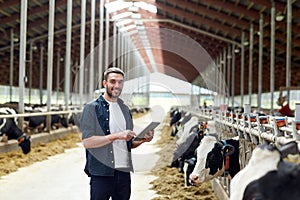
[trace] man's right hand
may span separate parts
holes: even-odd
[[[119,139],[128,141],[132,139],[132,138],[136,136],[136,135],[133,131],[129,130],[124,130],[126,131],[119,132]]]

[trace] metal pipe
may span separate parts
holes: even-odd
[[[39,83],[40,81],[39,85],[40,89],[39,87],[40,91],[40,105],[44,104],[43,103],[43,76],[44,60],[44,47],[42,42],[40,45],[40,76]]]
[[[240,82],[241,88],[241,106],[245,105],[244,104],[244,74],[245,58],[245,49],[244,45],[245,39],[245,33],[243,30],[241,38],[241,78]]]
[[[292,0],[287,0],[287,32],[286,45],[287,43],[286,50],[286,87],[290,87],[291,85],[291,54],[292,46],[291,48],[292,30]],[[288,90],[287,92],[287,101],[288,105],[290,101],[289,95],[290,97],[290,93]]]
[[[112,62],[113,60],[113,66],[116,66],[116,50],[117,36],[116,34],[117,30],[116,24],[114,21],[113,26],[113,57]]]
[[[30,45],[29,60],[29,86],[28,84],[29,88],[28,93],[29,100],[29,104],[31,104],[31,99],[32,83],[32,76],[33,60],[33,43],[34,42],[30,41]]]
[[[118,55],[117,53],[118,57],[118,67],[121,68],[122,67],[121,64],[121,56],[122,50],[121,52],[122,44],[122,36],[120,31],[119,30],[121,29],[118,28]]]
[[[27,25],[27,0],[22,0],[21,3],[20,23],[20,35],[19,64],[19,106],[18,112],[20,113],[24,113],[24,92],[25,88],[24,85],[26,77],[25,78],[26,62],[26,45]],[[23,118],[20,118],[18,123],[19,127],[23,130]]]
[[[253,25],[251,22],[250,27],[250,39],[249,56],[249,78],[248,83],[249,93],[248,91],[249,95],[249,102],[248,102],[251,106],[252,90],[252,84],[253,68],[252,70],[253,66],[253,36],[254,38],[253,34],[254,30],[253,29]]]
[[[67,3],[68,3],[67,14],[67,31],[66,36],[67,34],[66,41],[66,53],[65,70],[65,108],[67,111],[69,107],[70,91],[70,76],[71,58],[71,43],[72,25],[72,0],[68,0]]]
[[[57,69],[56,78],[57,76],[56,81],[56,94],[57,92],[56,97],[56,103],[58,106],[59,96],[59,91],[60,75],[60,52],[58,49],[57,54]]]
[[[81,23],[80,42],[80,59],[79,78],[79,91],[80,107],[84,106],[83,105],[83,89],[85,81],[84,80],[84,71],[85,65],[84,61],[85,57],[85,37],[86,19],[86,0],[81,0]]]
[[[106,25],[105,30],[106,30],[105,35],[105,39],[106,37],[105,42],[105,68],[106,70],[109,66],[109,23],[110,25],[109,20],[109,10],[106,6],[106,16],[105,23],[106,21],[105,27]],[[109,0],[106,0],[107,5],[109,2]]]
[[[89,98],[91,101],[94,97],[94,88],[95,90],[94,83],[94,59],[95,57],[94,44],[95,20],[95,0],[92,0],[91,3],[91,26],[90,43],[90,55],[89,70]]]
[[[13,29],[11,29],[10,36],[10,76],[9,80],[10,86],[10,102],[12,102],[12,92],[13,82],[13,78],[14,70],[13,72],[14,64],[14,33]]]
[[[102,83],[103,67],[103,31],[104,13],[104,0],[100,0],[100,11],[99,16],[100,14],[99,29],[99,61],[98,65],[99,77],[99,89],[103,88],[102,87]]]
[[[71,43],[72,25],[72,0],[68,0],[67,3],[67,23],[66,42],[66,52],[65,71],[65,86],[64,90],[65,98],[65,108],[67,111],[69,107],[70,89],[70,74],[71,56]]]
[[[223,98],[223,102],[225,105],[227,93],[226,90],[226,62],[227,64],[226,60],[227,52],[226,53],[226,48],[224,48],[223,53],[223,85],[222,83],[223,89],[223,96],[224,94]]]
[[[231,53],[232,55],[231,46],[231,45],[228,46],[228,50],[227,53],[228,51],[227,57],[228,61],[227,72],[227,76],[228,92],[228,100],[227,104],[229,105],[231,92],[231,89],[230,85],[231,87],[230,79],[231,63],[231,57],[232,59]]]
[[[235,46],[233,43],[232,48],[232,73],[231,71],[232,78],[232,82],[231,86],[232,84],[231,90],[232,88],[231,94],[232,92],[231,98],[232,96],[232,109],[234,106],[234,101],[235,89],[234,91],[235,87],[234,88],[235,84]]]
[[[259,34],[260,32],[259,39],[259,55],[258,78],[258,96],[257,98],[258,110],[259,112],[261,108],[261,104],[262,84],[262,75],[263,53],[263,34],[264,36],[263,29],[263,15],[261,12],[260,16],[259,25]]]
[[[273,114],[274,106],[274,96],[275,78],[275,11],[276,13],[275,7],[275,3],[273,0],[272,4],[271,13],[271,37],[270,62],[270,83],[271,107],[270,113]]]
[[[48,35],[48,49],[47,68],[47,110],[48,112],[51,111],[51,102],[52,86],[52,82],[53,76],[52,78],[53,68],[53,56],[54,36],[54,27],[55,7],[55,0],[50,0],[49,3],[49,16]],[[51,127],[51,116],[48,115],[47,118],[47,131],[50,131]]]

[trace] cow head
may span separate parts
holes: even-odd
[[[0,132],[1,132],[6,135],[8,140],[13,139],[19,140],[18,141],[19,145],[21,148],[24,154],[28,154],[30,151],[30,147],[31,143],[30,141],[30,137],[26,136],[22,131],[17,125],[15,120],[12,118],[4,118],[0,120]],[[2,108],[0,111],[0,113],[5,114],[14,114],[13,111],[12,112],[10,108]]]
[[[220,170],[223,168],[224,158],[233,154],[235,150],[234,146],[233,146],[229,144],[224,144],[220,142],[216,142],[214,147],[208,154],[206,159],[206,163],[205,168],[209,168],[210,170],[209,174],[212,175],[216,174],[218,170]]]
[[[63,116],[60,120],[61,125],[66,128],[68,128],[68,123],[66,118],[64,117]]]
[[[234,139],[223,140],[218,142],[215,137],[211,136],[205,136],[202,141],[197,151],[197,163],[193,172],[190,176],[190,182],[193,184],[199,184],[210,180],[216,177],[223,175],[224,171],[232,177],[240,170],[238,158],[239,154],[238,147],[239,149],[239,144],[238,140]],[[210,141],[206,140],[210,137]],[[204,144],[206,146],[200,146]],[[229,164],[230,161],[230,166]]]
[[[25,134],[23,135],[19,138],[18,139],[18,144],[21,148],[23,153],[26,154],[28,154],[29,153],[31,149],[31,145],[30,136],[26,136]]]

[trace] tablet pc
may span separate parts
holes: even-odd
[[[151,130],[155,129],[160,123],[161,122],[151,122],[150,124],[141,131],[140,132],[133,140],[135,141],[139,141],[143,139],[145,135],[146,134]]]

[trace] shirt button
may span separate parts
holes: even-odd
[[[105,119],[108,121],[108,118]]]
[[[114,161],[110,161],[113,163],[114,163]]]
[[[114,152],[110,151],[111,154]]]

